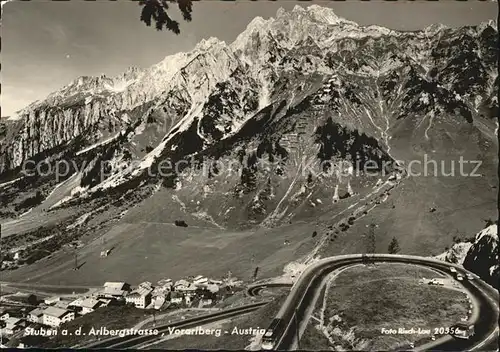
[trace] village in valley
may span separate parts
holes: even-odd
[[[224,300],[243,288],[243,282],[231,276],[230,271],[224,279],[218,280],[205,277],[201,275],[177,280],[167,279],[160,280],[154,285],[150,282],[145,282],[133,287],[125,282],[105,282],[101,288],[92,290],[84,294],[66,294],[43,298],[30,293],[19,292],[11,294],[4,294],[1,298],[0,323],[1,347],[16,347],[23,348],[30,347],[29,340],[22,337],[37,335],[47,338],[57,335],[59,330],[64,329],[67,323],[81,319],[87,314],[115,306],[120,306],[151,313],[151,317],[166,311],[176,312],[185,309],[193,309],[212,308]],[[96,322],[96,326],[107,322]]]

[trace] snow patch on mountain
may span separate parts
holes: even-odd
[[[22,116],[18,113],[17,112],[7,118],[8,121],[17,121],[22,119]]]
[[[136,82],[136,80],[130,80],[126,81],[121,81],[113,82],[113,85],[106,84],[105,83],[104,88],[110,91],[115,93],[119,93],[124,91],[132,84]]]
[[[259,100],[258,104],[259,110],[262,109],[270,104],[270,94],[271,96],[270,87],[270,83],[265,77],[262,73],[261,75],[259,75],[261,86],[261,87],[259,95]]]
[[[0,188],[7,186],[11,184],[13,184],[18,181],[22,179],[23,178],[19,177],[14,179],[13,180],[1,183],[0,184]]]
[[[78,155],[76,156],[83,154],[100,146],[107,144],[115,139],[122,134],[120,132],[104,140],[89,146],[77,152],[75,155]]]

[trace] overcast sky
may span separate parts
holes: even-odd
[[[267,18],[274,16],[278,8],[292,9],[297,3],[305,7],[313,3],[333,8],[336,14],[364,25],[375,24],[395,29],[411,30],[421,28],[434,23],[441,23],[451,26],[473,24],[497,18],[497,3],[491,1],[483,2],[473,1],[463,2],[442,0],[438,2],[417,1],[413,2],[351,1],[342,2],[324,1],[299,2],[287,0],[272,2],[263,0],[256,2],[231,2],[213,1],[195,2],[193,8],[193,21],[189,23],[183,22],[177,11],[174,16],[181,21],[181,34],[177,36],[170,32],[159,32],[139,21],[140,9],[139,4],[129,1],[105,1],[89,2],[78,0],[63,2],[37,0],[26,2],[12,2],[4,5],[1,26],[2,47],[1,56],[2,67],[1,74],[2,91],[1,96],[2,116],[7,116],[36,100],[45,98],[48,94],[69,83],[78,76],[106,74],[113,75],[123,72],[129,66],[147,67],[160,61],[166,56],[181,51],[189,51],[203,38],[216,37],[230,44],[255,16]]]

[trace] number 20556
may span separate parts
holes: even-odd
[[[440,327],[438,328],[434,328],[434,334],[436,335],[453,334],[454,334],[455,330],[454,328],[444,327]]]

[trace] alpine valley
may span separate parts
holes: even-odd
[[[195,274],[221,276],[229,270],[237,277],[249,278],[257,265],[263,277],[296,271],[321,256],[365,252],[368,227],[375,224],[376,252],[384,252],[394,236],[399,241],[402,253],[435,257],[453,244],[453,239],[468,239],[483,229],[485,220],[497,217],[498,33],[496,21],[456,29],[437,24],[418,31],[401,32],[377,26],[365,27],[339,17],[330,9],[314,5],[304,8],[297,6],[290,12],[280,9],[273,19],[255,18],[231,45],[214,38],[201,41],[191,52],[175,54],[148,68],[131,68],[119,76],[80,77],[44,99],[0,120],[0,180],[3,259],[21,252],[21,263],[3,268],[2,277],[8,281],[97,285],[113,278],[131,282]],[[499,250],[493,240],[489,249],[481,245],[481,257]],[[75,247],[81,264],[78,275],[72,270]],[[103,260],[98,253],[111,248],[111,254]],[[489,270],[477,272],[492,283]],[[463,174],[459,173],[459,160],[475,161],[463,164]],[[474,259],[465,261],[474,267]]]

